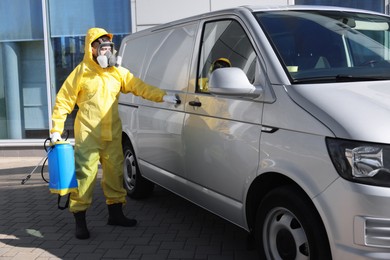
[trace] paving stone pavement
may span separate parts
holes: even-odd
[[[73,215],[67,210],[62,211],[57,208],[57,195],[49,193],[48,184],[41,179],[40,166],[25,184],[21,186],[21,181],[31,172],[41,159],[35,157],[29,158],[0,158],[0,259],[40,259],[76,259],[89,260],[104,259],[108,260],[115,259],[160,260],[168,259],[243,260],[257,259],[257,252],[247,248],[247,233],[234,225],[175,195],[157,186],[152,197],[144,200],[133,200],[129,198],[124,209],[126,216],[138,219],[138,226],[129,228],[110,226],[106,224],[108,214],[102,190],[98,182],[95,188],[93,205],[87,212],[87,221],[91,234],[91,238],[87,240],[78,240],[74,238],[74,222]],[[46,168],[43,175],[48,178]]]

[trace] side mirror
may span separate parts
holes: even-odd
[[[211,94],[218,95],[234,96],[243,97],[255,98],[261,95],[262,89],[258,89],[253,85],[249,81],[244,71],[239,68],[233,67],[227,68],[220,68],[214,71],[211,75],[209,81],[209,91]]]

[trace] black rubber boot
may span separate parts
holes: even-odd
[[[90,235],[86,224],[86,211],[81,211],[74,214],[76,225],[76,230],[75,234],[76,238],[81,239],[88,239]]]
[[[122,203],[118,203],[116,204],[108,205],[109,216],[107,225],[112,225],[128,227],[132,227],[136,225],[137,223],[138,222],[134,219],[128,219],[128,218],[124,216],[122,208]]]

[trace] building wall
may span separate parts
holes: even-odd
[[[195,15],[207,12],[244,5],[256,5],[261,6],[274,5],[286,5],[303,4],[340,6],[365,9],[385,13],[389,13],[389,4],[390,0],[372,0],[368,1],[358,0],[284,0],[163,0],[130,0],[132,8],[132,31],[135,32],[160,24]]]
[[[133,23],[132,32],[138,31],[160,24],[195,15],[212,11],[246,5],[258,5],[262,6],[271,5],[290,5],[294,4],[294,0],[163,0],[165,1],[157,0],[131,0],[133,16]]]

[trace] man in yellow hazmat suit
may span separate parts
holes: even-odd
[[[69,208],[74,215],[76,224],[76,237],[80,239],[86,239],[90,236],[86,223],[86,211],[92,202],[93,189],[96,181],[99,160],[102,166],[103,174],[101,182],[109,212],[108,225],[135,226],[137,221],[123,216],[122,205],[126,203],[126,192],[123,186],[123,156],[121,146],[121,123],[118,110],[118,100],[120,93],[131,93],[152,101],[177,103],[176,97],[167,95],[162,89],[148,85],[124,68],[115,66],[114,45],[112,41],[113,35],[100,28],[90,28],[87,33],[85,40],[85,52],[83,60],[71,73],[65,81],[57,95],[52,117],[53,126],[51,130],[51,143],[61,140],[61,134],[64,129],[64,122],[77,103],[79,109],[74,123],[75,141],[75,153],[76,175],[78,183],[78,193],[71,193]]]
[[[198,81],[199,87],[201,92],[208,92],[208,84],[209,78],[211,73],[217,69],[221,68],[232,67],[232,65],[229,59],[225,58],[217,58],[211,65],[208,74],[207,78],[200,78]]]

